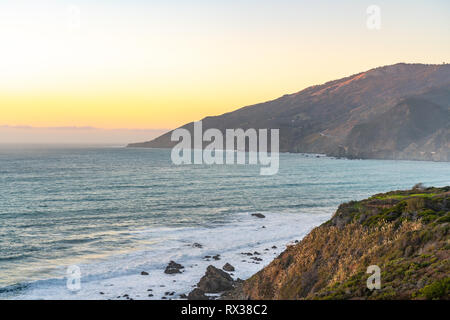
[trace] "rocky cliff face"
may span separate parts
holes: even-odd
[[[348,77],[305,89],[297,93],[286,95],[275,100],[246,107],[219,116],[203,118],[203,129],[216,128],[222,130],[234,128],[280,128],[280,151],[324,153],[332,155],[349,157],[450,161],[448,149],[450,132],[449,120],[450,100],[450,65],[401,64],[377,68]],[[129,145],[135,147],[170,148],[177,143],[170,141],[171,131],[152,141]],[[425,123],[421,123],[420,119],[423,114],[427,115]],[[192,130],[192,122],[182,127]],[[381,129],[384,135],[372,135]],[[390,119],[389,123],[384,123],[384,119]],[[382,145],[389,136],[386,146]],[[395,115],[395,122],[390,118]]]
[[[249,279],[224,298],[243,299],[450,299],[450,247],[449,243],[450,211],[450,187],[440,188],[417,189],[379,194],[362,201],[354,201],[341,205],[331,220],[316,228],[298,244],[289,247],[269,265]],[[367,288],[366,282],[369,276],[366,272],[369,265],[378,265],[381,271],[381,289],[372,291]]]

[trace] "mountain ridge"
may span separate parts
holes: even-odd
[[[280,129],[280,151],[285,152],[323,153],[328,155],[352,158],[369,158],[450,161],[450,155],[446,150],[449,143],[448,138],[450,130],[446,124],[440,124],[426,136],[411,140],[417,147],[409,145],[399,150],[397,145],[391,150],[382,154],[371,151],[355,149],[354,135],[348,140],[350,134],[356,126],[372,121],[382,114],[394,108],[403,100],[414,97],[423,101],[425,105],[435,104],[446,110],[450,109],[450,64],[433,65],[397,63],[393,65],[378,67],[343,78],[308,87],[298,92],[285,95],[273,100],[248,106],[217,116],[209,116],[202,119],[204,129],[217,128],[223,132],[227,129],[238,128],[258,128]],[[130,144],[129,147],[170,148],[177,143],[170,141],[171,131],[149,142]],[[192,131],[193,123],[188,123],[181,127]],[[381,141],[372,141],[376,145]]]

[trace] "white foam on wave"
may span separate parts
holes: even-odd
[[[65,275],[66,268],[60,268],[60,279],[50,279],[38,281],[30,284],[27,289],[11,294],[5,298],[20,299],[125,299],[125,294],[134,299],[160,299],[165,296],[169,299],[178,299],[180,294],[188,294],[203,275],[208,265],[213,265],[220,268],[227,262],[233,265],[237,271],[232,273],[233,278],[246,279],[268,264],[293,241],[300,240],[314,227],[329,219],[335,208],[312,208],[302,213],[263,213],[267,218],[261,219],[253,216],[249,213],[237,214],[232,222],[215,227],[177,228],[157,228],[136,232],[136,237],[146,240],[145,248],[93,262],[78,265],[81,270],[81,290],[74,292],[67,290]],[[171,260],[184,265],[183,273],[170,275],[164,273],[164,269]],[[263,260],[256,261],[241,253],[258,251],[261,255],[253,255]],[[211,259],[207,260],[203,257],[216,255],[220,253],[220,260]],[[193,247],[194,243],[202,244],[201,248]],[[142,271],[148,272],[150,275],[141,275]],[[176,292],[172,295],[166,295],[165,292]]]

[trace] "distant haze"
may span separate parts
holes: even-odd
[[[168,131],[167,129],[104,129],[89,127],[39,127],[17,126],[0,126],[0,144],[110,144],[125,145],[131,142],[135,141],[152,139]]]

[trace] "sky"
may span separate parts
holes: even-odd
[[[207,116],[225,113],[243,106],[274,99],[285,94],[297,92],[309,86],[322,83],[380,66],[401,62],[438,64],[450,61],[450,1],[442,0],[418,1],[327,1],[249,0],[207,1],[107,0],[35,1],[10,0],[0,2],[0,141],[16,142],[23,127],[46,142],[52,137],[44,129],[61,130],[61,138],[68,132],[75,136],[85,127],[96,128],[107,141],[107,132],[111,131],[111,141],[117,141],[117,129],[123,133],[121,140],[140,138],[143,130],[166,130]],[[380,9],[379,29],[367,24],[368,19],[373,19],[373,12],[366,12],[372,4]]]

